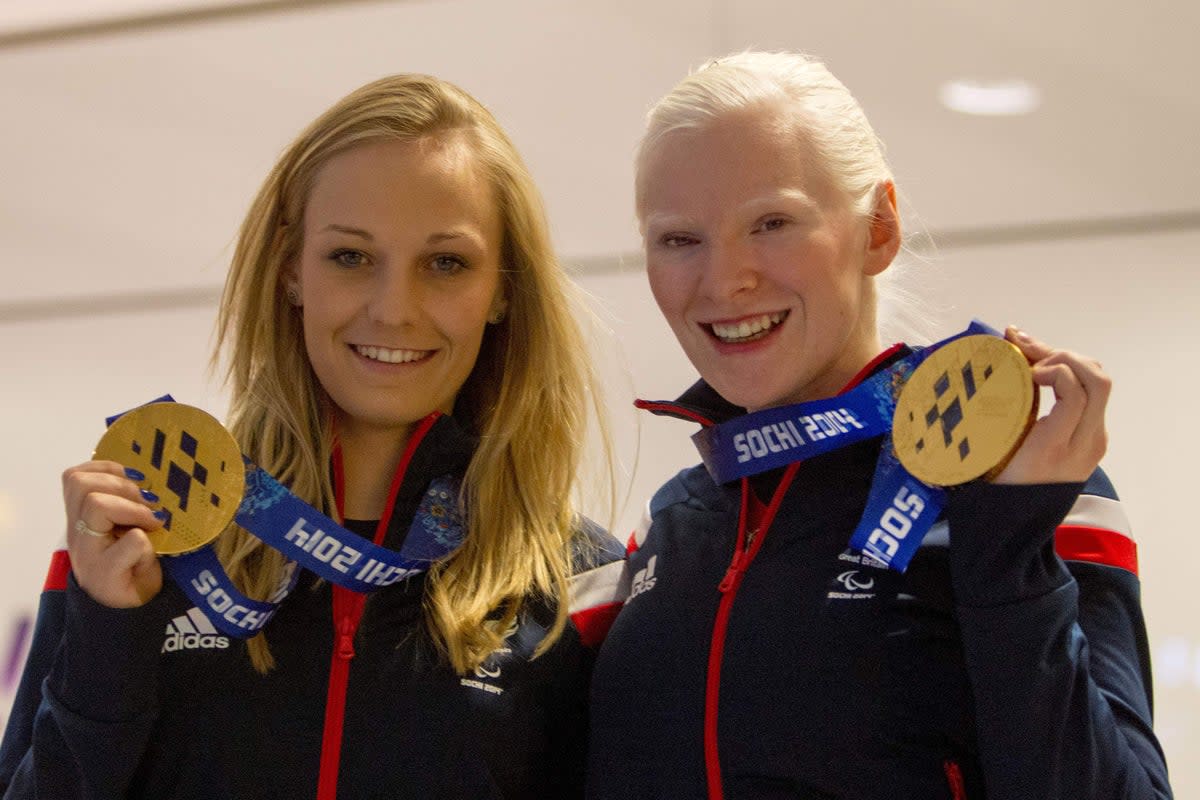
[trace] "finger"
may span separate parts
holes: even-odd
[[[68,509],[81,507],[84,496],[94,493],[108,494],[155,508],[161,499],[149,490],[142,488],[127,478],[105,473],[95,473],[79,472],[64,478],[64,501]]]
[[[1044,359],[1053,352],[1053,348],[1018,328],[1010,325],[1006,328],[1005,338],[1019,349],[1031,363]]]
[[[152,530],[161,527],[161,523],[153,511],[139,499],[135,500],[105,492],[96,491],[86,494],[80,504],[79,511],[69,521],[69,535],[84,533],[85,538],[97,539],[81,531],[74,530],[76,521],[82,521],[85,526],[98,533],[110,533],[118,535],[130,528],[136,527]]]
[[[107,555],[110,560],[109,565],[118,573],[132,570],[145,569],[147,565],[157,557],[152,545],[144,530],[137,528],[130,528],[119,538],[113,541],[108,550]]]
[[[1034,385],[1050,387],[1054,393],[1055,401],[1049,413],[1037,421],[1035,427],[1054,447],[1067,449],[1080,423],[1087,405],[1087,397],[1085,389],[1069,365],[1062,363],[1050,363],[1043,361],[1032,365],[1031,369]]]
[[[1111,380],[1098,362],[1070,351],[1056,350],[1014,326],[1006,328],[1006,338],[1017,346],[1035,367],[1040,364],[1049,366],[1063,364],[1069,367],[1084,393],[1082,408],[1071,408],[1071,413],[1061,413],[1054,421],[1054,425],[1062,425],[1065,430],[1068,423],[1075,422],[1070,435],[1073,443],[1084,449],[1105,449],[1107,438],[1104,416],[1111,387]],[[1067,392],[1074,389],[1072,381],[1064,380],[1062,376],[1052,373],[1049,378],[1035,379],[1035,383],[1054,387],[1056,395],[1056,407],[1064,400],[1059,391]],[[1072,394],[1072,402],[1079,398]],[[1073,413],[1078,410],[1078,417]]]
[[[1098,362],[1069,351],[1057,351],[1041,363],[1049,365],[1064,365],[1069,368],[1082,389],[1084,396],[1084,405],[1072,435],[1072,447],[1081,451],[1098,451],[1097,461],[1106,448],[1107,438],[1105,415],[1112,384],[1111,378],[1105,373]]]
[[[132,528],[113,543],[104,555],[105,561],[104,571],[110,576],[124,576],[118,583],[128,587],[108,600],[110,605],[140,605],[150,600],[161,589],[162,575],[157,556],[145,532],[138,528]],[[132,600],[131,595],[137,599]]]
[[[91,461],[66,469],[62,476],[64,500],[68,508],[75,508],[86,494],[95,491],[103,491],[134,500],[141,499],[148,503],[158,503],[158,498],[152,493],[139,487],[135,480],[143,477],[141,473],[111,461]]]

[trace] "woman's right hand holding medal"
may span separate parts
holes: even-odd
[[[159,559],[145,532],[163,526],[150,505],[158,499],[153,494],[143,491],[134,480],[139,474],[113,461],[90,461],[67,469],[63,474],[63,494],[68,523],[67,536],[72,570],[79,585],[96,602],[112,608],[130,608],[145,604],[161,590],[163,578]]]

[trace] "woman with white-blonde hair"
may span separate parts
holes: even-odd
[[[233,403],[228,426],[243,454],[330,521],[319,529],[301,519],[286,535],[326,561],[353,564],[372,594],[310,571],[300,549],[282,552],[240,526],[259,509],[246,501],[214,547],[231,595],[245,593],[238,615],[216,601],[210,573],[182,582],[150,544],[164,523],[160,497],[141,486],[145,473],[108,459],[88,461],[63,475],[70,552],[57,558],[44,594],[36,639],[0,754],[0,784],[13,798],[496,798],[576,796],[582,792],[587,683],[606,614],[592,602],[621,555],[611,538],[578,515],[572,499],[594,390],[566,279],[553,253],[538,194],[515,149],[489,112],[462,89],[427,75],[398,75],[362,86],[327,110],[282,155],[245,217],[221,305],[218,332],[228,360]],[[196,456],[190,478],[203,482],[216,468]],[[262,629],[246,640],[226,630],[251,620]],[[253,604],[277,599],[292,590],[269,614]],[[335,536],[353,550],[321,551]]]
[[[656,798],[1168,798],[1164,756],[1151,729],[1150,673],[1133,543],[1112,487],[1097,466],[1106,446],[1104,412],[1111,382],[1094,360],[1051,347],[1012,327],[1000,337],[981,328],[935,347],[883,346],[878,331],[878,280],[896,257],[902,241],[892,173],[859,103],[819,61],[795,53],[742,53],[712,62],[682,81],[652,109],[637,160],[636,201],[652,294],[702,379],[674,402],[638,402],[646,410],[699,424],[702,465],[683,471],[658,490],[627,549],[627,601],[604,644],[594,674],[588,793],[594,800]],[[1013,435],[975,477],[949,475],[1000,435],[999,422],[1014,409]],[[1053,388],[1056,404],[1037,421],[1032,403],[1038,386]],[[944,452],[944,483],[925,474],[927,453]],[[920,398],[929,364],[928,402],[903,415],[910,385]],[[981,402],[996,421],[977,422]]]

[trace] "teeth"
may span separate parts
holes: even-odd
[[[354,349],[361,355],[369,359],[393,364],[406,363],[418,360],[426,356],[430,351],[420,350],[389,349],[372,346],[363,346],[355,345]]]
[[[730,324],[712,323],[711,328],[715,336],[725,342],[736,342],[759,338],[780,322],[786,317],[786,311],[781,313],[763,314],[758,317],[744,320],[736,324]]]

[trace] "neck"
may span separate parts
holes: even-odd
[[[856,383],[864,377],[863,372],[880,356],[884,349],[878,335],[872,335],[855,353],[845,364],[845,368],[834,386],[830,387],[829,396],[845,391],[852,382]]]
[[[343,507],[347,519],[375,520],[381,518],[385,509],[392,480],[402,458],[412,431],[411,426],[400,429],[375,427],[358,424],[345,424],[338,427],[338,440],[341,448],[343,475]]]
[[[883,351],[878,335],[872,332],[870,335],[861,337],[847,344],[834,361],[802,387],[801,391],[773,405],[784,405],[821,400],[833,397],[845,391]],[[746,408],[750,413],[764,408]]]
[[[808,399],[817,399],[833,396],[841,392],[882,352],[883,348],[877,326],[875,308],[876,301],[874,281],[869,278],[864,278],[862,289],[863,294],[861,314],[854,330],[832,368],[824,377],[818,392]]]

